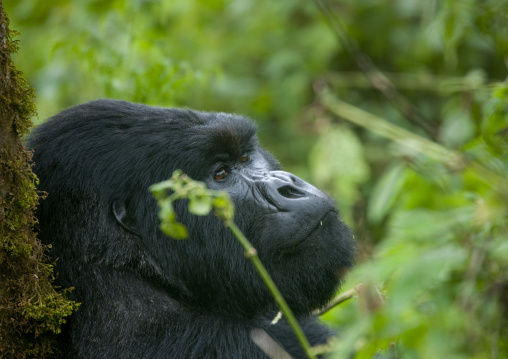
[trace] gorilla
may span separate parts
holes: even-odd
[[[304,353],[286,321],[272,322],[279,310],[273,298],[232,234],[214,215],[196,216],[188,213],[185,200],[176,202],[175,207],[179,221],[186,225],[190,236],[185,240],[175,240],[167,237],[160,231],[157,204],[148,189],[152,184],[168,179],[175,169],[181,169],[192,178],[204,182],[209,188],[228,191],[236,207],[235,222],[256,248],[260,258],[298,319],[311,345],[324,344],[334,333],[310,313],[322,306],[334,295],[344,274],[353,263],[354,241],[350,230],[340,219],[335,203],[318,189],[290,173],[282,171],[276,159],[261,147],[256,136],[256,127],[249,119],[238,115],[154,107],[115,100],[98,100],[66,109],[35,129],[28,141],[28,148],[33,150],[34,171],[40,180],[39,190],[49,193],[37,209],[41,242],[52,245],[49,254],[56,262],[57,284],[62,287],[75,287],[70,298],[82,304],[63,327],[59,337],[58,358],[268,358],[251,339],[252,330],[262,330],[294,358],[304,357]]]

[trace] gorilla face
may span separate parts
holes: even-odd
[[[180,168],[194,179],[205,182],[210,189],[228,191],[236,207],[235,221],[252,243],[288,303],[297,315],[303,315],[324,304],[333,294],[345,270],[352,265],[353,251],[353,240],[348,228],[340,221],[337,210],[332,200],[318,189],[290,173],[281,171],[278,162],[259,146],[254,125],[243,117],[220,113],[189,112],[185,115],[194,120],[182,122],[186,126],[180,128],[186,141],[180,148],[174,148],[172,132],[164,130],[164,151],[167,155],[157,154],[159,168],[167,157],[168,165],[163,175],[151,181],[168,178],[175,168]],[[178,278],[179,286],[177,292],[189,294],[181,300],[197,306],[252,316],[260,313],[277,311],[274,301],[251,264],[243,255],[243,250],[229,231],[212,215],[206,218],[189,215],[183,203],[176,207],[179,217],[189,230],[189,238],[183,242],[166,239],[157,228],[158,220],[153,209],[150,222],[142,215],[134,219],[135,223],[149,223],[151,227],[140,231],[142,238],[144,233],[151,233],[157,260],[166,276],[170,273]],[[140,188],[139,192],[146,196],[146,188]],[[153,137],[146,141],[155,141]]]
[[[352,234],[339,218],[337,210],[332,200],[318,189],[290,173],[281,171],[278,162],[258,144],[254,125],[247,119],[235,115],[149,107],[121,101],[100,100],[66,110],[38,128],[29,143],[34,150],[35,171],[41,180],[40,189],[48,192],[49,196],[38,209],[43,242],[53,243],[53,256],[59,258],[60,284],[75,287],[78,301],[88,297],[85,287],[95,285],[81,273],[122,273],[132,275],[148,286],[156,287],[178,303],[209,312],[228,313],[247,318],[259,315],[274,315],[277,309],[273,299],[234,237],[213,214],[203,217],[188,214],[185,201],[175,204],[179,219],[188,227],[189,239],[179,241],[168,238],[159,230],[158,209],[148,190],[150,185],[169,178],[175,169],[181,169],[193,179],[205,182],[209,188],[228,191],[235,205],[235,222],[258,251],[259,256],[295,314],[302,316],[327,302],[337,288],[342,274],[352,265],[354,248]]]
[[[349,230],[339,219],[338,212],[331,199],[316,188],[290,173],[269,168],[261,169],[261,165],[250,169],[249,164],[245,164],[245,168],[230,172],[230,183],[221,183],[214,185],[229,192],[235,202],[236,208],[246,209],[241,216],[240,226],[258,250],[260,258],[265,265],[292,309],[298,315],[303,315],[315,308],[324,305],[336,289],[339,280],[347,268],[351,266],[352,252],[351,236]],[[254,283],[248,287],[256,291],[249,296],[268,296],[265,290],[260,291],[261,283]],[[239,285],[246,285],[242,278],[238,278]],[[263,303],[265,298],[257,298],[258,303]]]

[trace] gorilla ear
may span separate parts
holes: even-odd
[[[112,211],[114,215],[116,220],[120,226],[129,232],[141,238],[138,228],[136,220],[130,216],[127,210],[126,206],[124,202],[119,200],[114,200],[112,203]]]

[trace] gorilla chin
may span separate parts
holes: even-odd
[[[273,299],[239,244],[223,224],[212,215],[201,217],[190,215],[182,202],[176,204],[177,217],[188,227],[189,238],[180,242],[166,237],[159,229],[158,208],[148,190],[149,186],[169,178],[175,169],[181,169],[193,179],[205,182],[209,188],[228,191],[235,204],[235,222],[257,249],[260,258],[296,315],[312,346],[324,344],[334,333],[310,314],[312,310],[325,304],[336,291],[341,279],[338,275],[352,266],[354,258],[354,240],[349,228],[341,221],[333,200],[315,187],[290,173],[281,170],[278,161],[259,145],[254,124],[243,116],[153,107],[116,100],[98,100],[65,110],[37,128],[27,143],[34,152],[34,170],[40,181],[39,189],[50,194],[38,207],[39,235],[43,243],[52,245],[50,256],[57,261],[58,285],[75,288],[70,298],[82,303],[78,311],[70,317],[59,338],[58,358],[268,358],[250,339],[251,330],[262,329],[295,358],[306,357],[285,320],[272,325],[271,321],[278,309]]]
[[[340,222],[338,218],[338,213],[334,211],[328,211],[320,220],[316,221],[315,226],[308,231],[309,232],[304,232],[302,236],[294,239],[294,243],[290,240],[287,244],[292,247],[293,250],[297,250],[299,249],[305,250],[307,244],[308,246],[308,241],[318,241],[322,239],[323,233],[323,228],[331,228],[329,227],[340,228]]]

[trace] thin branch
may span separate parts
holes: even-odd
[[[321,308],[313,311],[312,314],[318,316],[322,315],[330,310],[352,298],[357,296],[363,285],[361,282],[360,284],[349,290],[338,295],[331,300],[328,304]]]
[[[333,30],[334,30],[340,43],[352,57],[361,71],[374,87],[380,91],[391,103],[395,108],[401,112],[408,121],[421,128],[432,138],[436,138],[437,135],[435,129],[429,124],[429,120],[406,98],[399,92],[391,80],[379,70],[368,55],[362,52],[356,41],[350,36],[340,20],[334,13],[330,7],[327,0],[314,0],[317,5],[320,9]]]
[[[293,359],[289,354],[262,329],[253,329],[250,334],[251,338],[258,347],[271,359]]]
[[[314,354],[312,353],[310,344],[288,305],[259,258],[256,250],[236,225],[233,221],[227,221],[226,225],[231,231],[241,244],[245,251],[246,257],[250,259],[274,298],[279,307],[285,316],[308,358],[315,358]]]
[[[323,104],[333,113],[349,121],[354,123],[404,146],[414,151],[428,156],[438,161],[443,162],[451,168],[455,169],[464,167],[466,162],[462,155],[426,138],[422,137],[389,122],[377,116],[345,102],[339,100],[327,90],[325,89],[318,92],[318,97]]]
[[[467,157],[463,154],[449,149],[433,141],[415,134],[389,122],[384,119],[338,99],[326,88],[317,89],[317,97],[328,110],[346,120],[356,124],[393,141],[413,151],[431,158],[444,164],[452,171],[463,170],[466,168],[471,168],[480,173],[489,180],[488,184],[494,189],[504,196],[508,196],[508,183],[504,174],[497,170],[489,168],[482,161],[471,156]]]
[[[496,82],[487,82],[485,78],[479,74],[471,75],[464,77],[438,76],[427,73],[406,73],[402,72],[384,73],[398,89],[402,89],[443,93],[468,92],[478,90],[493,90],[500,84]],[[365,76],[363,72],[353,71],[331,71],[324,74],[323,78],[335,88],[372,88],[375,86]]]

